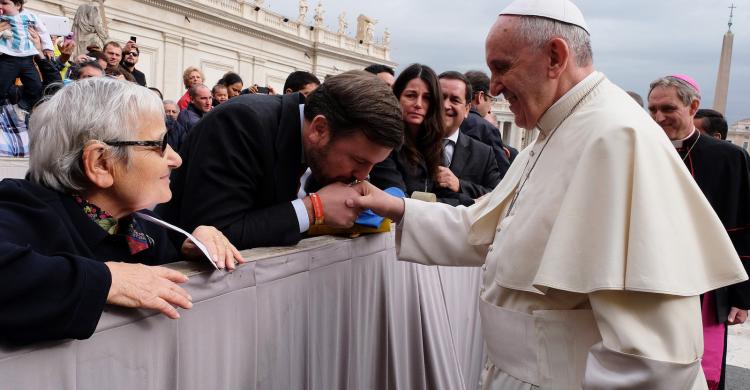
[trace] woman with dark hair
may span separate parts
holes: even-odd
[[[243,81],[240,76],[236,73],[232,72],[227,72],[217,84],[224,85],[227,89],[228,96],[230,99],[234,97],[239,95],[242,90],[243,86]]]
[[[458,195],[437,185],[436,177],[442,158],[444,132],[443,111],[443,98],[436,73],[428,66],[420,64],[412,64],[403,71],[393,84],[393,90],[400,103],[405,127],[405,142],[401,149],[393,152],[388,159],[374,168],[370,175],[370,182],[380,188],[399,187],[409,196],[413,197],[413,192],[434,193],[438,201],[454,205],[460,204]],[[402,175],[398,177],[391,173],[394,167]]]

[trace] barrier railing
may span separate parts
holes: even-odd
[[[232,273],[213,271],[201,263],[177,263],[169,265],[191,276],[186,286],[194,301],[194,308],[182,312],[178,321],[150,312],[110,307],[104,312],[94,336],[87,340],[67,340],[17,348],[0,347],[0,389],[327,389],[476,389],[481,368],[482,346],[477,308],[480,269],[429,267],[397,261],[391,232],[349,240],[327,236],[308,239],[294,247],[257,249],[242,252],[251,261]]]
[[[4,178],[23,178],[28,170],[29,162],[29,158],[22,158],[0,157],[0,180]]]

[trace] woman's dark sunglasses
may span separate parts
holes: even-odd
[[[163,157],[165,153],[166,148],[168,144],[167,140],[168,136],[165,132],[163,139],[160,141],[153,141],[149,140],[143,141],[102,141],[106,144],[112,146],[138,146],[154,148],[159,148],[161,156]]]

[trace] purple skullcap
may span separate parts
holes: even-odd
[[[680,80],[686,83],[700,95],[701,94],[700,87],[699,87],[697,82],[691,77],[687,75],[683,74],[674,74],[667,77],[670,77],[675,78]]]

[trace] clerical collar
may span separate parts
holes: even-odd
[[[457,128],[457,130],[453,132],[453,134],[447,137],[444,137],[445,140],[449,140],[453,142],[453,144],[457,144],[457,142],[459,134],[459,130]]]
[[[538,128],[544,137],[548,136],[550,131],[557,127],[564,118],[573,108],[577,104],[586,96],[597,83],[601,79],[605,77],[601,72],[594,71],[574,86],[552,105],[542,116],[539,120],[536,127]]]
[[[692,132],[686,137],[682,139],[676,140],[671,140],[672,143],[674,147],[678,149],[683,148],[683,146],[687,143],[688,145],[692,143],[692,137],[693,139],[696,135],[697,137],[697,131],[698,131],[695,127]]]

